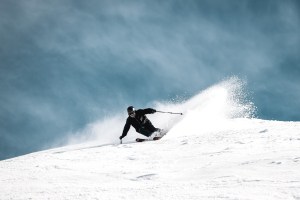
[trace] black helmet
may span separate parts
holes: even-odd
[[[135,108],[133,106],[129,106],[127,109],[128,114],[135,112]]]

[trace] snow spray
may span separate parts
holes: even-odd
[[[169,131],[166,137],[176,137],[180,135],[195,134],[201,134],[224,129],[228,124],[228,120],[238,118],[253,118],[255,115],[256,108],[253,103],[249,100],[249,96],[246,90],[246,82],[237,77],[231,77],[200,92],[189,99],[173,103],[174,102],[154,102],[154,109],[159,110],[170,110],[179,113],[183,113],[183,115],[162,115],[156,114],[146,115],[151,120],[155,127],[161,128]],[[127,115],[125,113],[121,113],[113,117],[106,118],[90,124],[83,130],[80,131],[68,140],[68,144],[80,143],[85,142],[92,141],[98,144],[110,143],[115,144],[120,143],[119,138],[123,130]],[[131,128],[127,135],[123,140],[123,142],[134,140],[140,135]]]

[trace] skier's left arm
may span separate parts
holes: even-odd
[[[143,114],[152,114],[156,112],[156,110],[152,108],[147,108],[142,110]]]

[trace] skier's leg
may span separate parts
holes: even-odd
[[[151,138],[152,137],[164,137],[162,136],[166,135],[167,131],[163,130],[165,129],[155,128],[150,121],[149,122],[145,124],[145,128],[146,128],[152,132]]]
[[[151,122],[149,120],[145,125],[144,123],[144,127],[150,131],[153,132],[159,131],[160,129],[159,128],[155,128]]]
[[[151,136],[151,135],[153,132],[143,127],[141,129],[140,127],[139,133],[147,137]]]
[[[139,133],[140,133],[145,136],[147,137],[151,137],[149,136],[153,137],[158,136],[161,130],[162,129],[156,128],[152,125],[151,121],[146,122],[148,123],[143,124],[143,126],[144,127],[140,128]],[[157,134],[152,134],[155,133]]]

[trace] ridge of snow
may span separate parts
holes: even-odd
[[[300,137],[299,133],[300,127],[300,122],[289,122],[267,121],[255,119],[232,119],[231,122],[237,124],[248,124],[247,127],[236,130],[219,131],[208,133],[204,135],[194,135],[175,137],[166,137],[159,141],[98,146],[86,146],[78,145],[34,153],[0,162],[1,184],[0,199],[264,199],[300,199]]]

